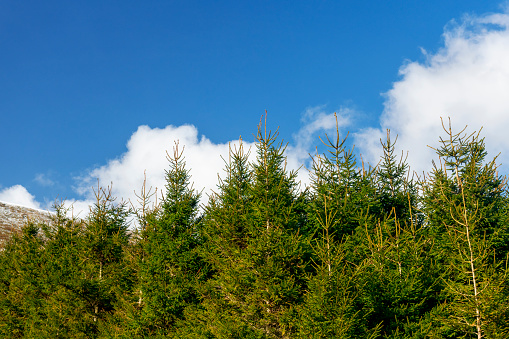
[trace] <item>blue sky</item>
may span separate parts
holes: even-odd
[[[364,135],[376,136],[387,127],[401,133],[405,150],[410,149],[414,141],[404,135],[417,135],[400,117],[418,122],[400,110],[419,105],[419,100],[407,95],[424,83],[435,89],[457,82],[446,80],[462,72],[474,74],[458,55],[493,60],[482,67],[495,64],[494,74],[504,74],[503,58],[507,41],[501,38],[496,49],[489,38],[507,30],[505,4],[497,1],[131,1],[7,1],[0,2],[0,144],[2,148],[2,164],[0,168],[0,199],[44,208],[57,197],[87,201],[94,175],[106,181],[132,176],[138,178],[152,168],[151,160],[141,160],[133,155],[131,162],[139,165],[136,169],[127,165],[131,150],[126,144],[152,146],[148,140],[155,140],[171,150],[174,134],[206,150],[202,135],[210,145],[224,145],[240,136],[251,142],[261,115],[268,109],[270,127],[280,126],[281,136],[302,153],[310,151],[310,144],[300,145],[296,137],[311,137],[312,144],[318,144],[317,134],[330,129],[330,114],[337,110],[343,118],[342,131],[350,130],[357,135],[353,140],[368,155],[375,157]],[[454,103],[447,101],[432,114],[435,120],[460,108],[460,94]],[[503,92],[489,124],[506,109]],[[113,186],[126,187],[116,193],[123,194],[137,187],[127,188],[127,183],[113,182]],[[469,105],[482,112],[485,107],[481,99]],[[457,117],[460,124],[472,120],[468,114]],[[495,140],[495,150],[504,149],[503,141]],[[206,168],[208,164],[189,159],[192,164]],[[186,123],[195,127],[187,130],[179,129]],[[430,144],[438,135],[427,135]],[[121,167],[124,174],[120,175],[113,169]],[[432,78],[437,72],[444,76]],[[157,133],[161,138],[151,139]]]

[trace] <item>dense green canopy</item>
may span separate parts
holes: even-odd
[[[506,178],[498,174],[495,159],[488,161],[484,141],[479,134],[455,133],[446,125],[432,172],[421,178],[412,175],[404,157],[395,154],[395,139],[388,131],[386,140],[381,140],[382,157],[376,166],[367,166],[338,135],[322,137],[328,152],[313,157],[310,188],[299,187],[295,173],[286,169],[285,146],[274,133],[259,125],[255,150],[245,150],[243,144],[232,148],[216,190],[203,207],[199,208],[200,194],[194,190],[183,150],[177,143],[169,157],[164,198],[155,205],[150,205],[151,192],[142,188],[139,204],[130,208],[112,198],[110,189],[97,188],[95,203],[86,219],[69,218],[62,205],[56,206],[56,216],[51,224],[28,223],[6,243],[0,254],[0,337],[11,338],[451,338],[509,338],[509,292],[507,258],[509,251],[509,205]],[[256,152],[256,161],[249,162],[249,152]],[[128,225],[134,215],[136,227]]]

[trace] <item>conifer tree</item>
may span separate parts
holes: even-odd
[[[212,335],[217,338],[250,338],[253,334],[253,329],[249,329],[249,324],[239,317],[239,309],[244,306],[239,302],[247,292],[245,288],[249,287],[250,272],[238,268],[244,266],[245,252],[251,237],[248,231],[247,222],[250,215],[251,194],[250,189],[252,173],[248,163],[249,151],[245,151],[241,138],[237,147],[230,145],[229,156],[225,164],[226,178],[219,178],[218,192],[211,195],[204,214],[203,231],[206,242],[203,248],[204,256],[210,264],[212,271],[212,278],[202,286],[202,292],[205,296],[203,302],[204,310],[193,315],[194,320],[188,330],[194,333]]]
[[[377,333],[378,329],[368,330],[365,325],[362,311],[358,309],[358,291],[356,278],[357,270],[346,262],[342,243],[332,235],[331,224],[337,211],[329,209],[327,204],[332,199],[323,195],[325,212],[316,214],[317,218],[324,217],[324,219],[318,219],[320,228],[315,235],[312,248],[314,256],[313,264],[315,270],[314,274],[309,275],[308,287],[303,303],[299,306],[300,316],[298,337],[305,338],[349,338],[356,337],[375,338]]]
[[[0,338],[136,338],[153,337],[200,338],[509,338],[509,220],[506,178],[498,174],[496,160],[488,161],[484,140],[477,134],[453,133],[450,124],[437,152],[441,159],[429,176],[418,183],[408,175],[409,169],[404,158],[397,159],[395,143],[388,132],[379,164],[366,170],[363,163],[358,163],[353,149],[347,149],[337,130],[335,139],[325,139],[328,152],[314,157],[310,189],[300,192],[295,173],[286,171],[285,145],[278,141],[278,133],[267,132],[266,123],[259,126],[256,138],[256,161],[250,164],[242,141],[231,149],[225,164],[226,177],[220,178],[217,193],[212,193],[201,217],[198,208],[200,194],[193,189],[181,149],[176,144],[166,176],[166,189],[161,201],[148,208],[151,193],[142,189],[137,231],[128,229],[129,212],[124,203],[116,203],[109,189],[96,189],[96,201],[85,219],[68,217],[63,204],[57,206],[54,221],[49,224],[26,223],[20,234],[14,234],[0,252]]]
[[[428,253],[430,247],[422,231],[422,216],[419,212],[417,189],[415,182],[409,176],[409,169],[403,153],[398,161],[395,151],[396,140],[392,141],[389,129],[385,143],[380,140],[383,152],[381,160],[376,171],[376,198],[380,204],[380,209],[372,225],[366,225],[363,232],[368,251],[362,275],[364,280],[363,295],[369,315],[371,327],[380,322],[384,336],[417,336],[420,331],[422,317],[434,306],[433,291],[435,285],[432,273],[435,268]]]
[[[241,146],[231,152],[226,167],[227,177],[220,182],[218,193],[212,197],[204,218],[204,231],[207,237],[207,247],[214,274],[208,284],[209,288],[203,304],[207,311],[200,318],[206,329],[200,334],[221,338],[290,338],[295,331],[296,310],[295,306],[302,302],[305,281],[306,259],[308,255],[306,240],[300,233],[305,225],[304,196],[297,192],[296,173],[286,171],[283,145],[276,143],[277,133],[267,132],[260,124],[257,136],[257,161],[249,167],[247,163],[247,155]]]
[[[30,337],[31,333],[37,332],[37,328],[44,322],[44,314],[42,310],[44,303],[43,297],[46,295],[45,268],[43,256],[43,241],[40,235],[40,227],[30,220],[22,229],[20,235],[14,234],[2,251],[0,257],[0,335],[4,338],[21,338]]]
[[[277,133],[266,132],[266,122],[263,130],[259,127],[257,138],[257,160],[253,167],[253,182],[251,190],[252,200],[252,210],[247,227],[252,239],[245,251],[248,256],[247,263],[252,275],[252,280],[249,293],[245,297],[246,304],[244,315],[247,319],[252,319],[267,337],[288,337],[294,330],[292,320],[295,316],[295,306],[302,302],[308,253],[307,241],[300,232],[305,228],[305,219],[304,196],[297,192],[296,172],[287,173],[283,143],[277,144]]]
[[[496,299],[507,300],[507,295],[503,293],[507,271],[503,258],[507,253],[505,240],[507,232],[507,200],[505,180],[497,175],[495,160],[485,163],[486,152],[483,140],[478,133],[464,134],[464,130],[457,134],[453,133],[449,122],[449,128],[444,127],[448,137],[440,140],[442,145],[437,151],[442,165],[434,168],[425,191],[425,209],[430,236],[434,237],[439,245],[436,257],[444,266],[442,304],[437,310],[435,332],[444,335],[478,338],[489,337],[505,337],[508,333],[500,325],[508,320],[508,312]]]
[[[50,224],[38,224],[28,223],[25,227],[21,238],[13,237],[12,242],[12,247],[9,246],[2,259],[8,259],[19,277],[30,277],[29,282],[30,290],[37,286],[37,292],[29,297],[16,291],[16,284],[8,284],[10,292],[18,294],[23,300],[37,306],[31,308],[32,312],[24,315],[23,331],[18,333],[20,337],[49,337],[53,338],[84,337],[93,337],[97,335],[97,325],[87,320],[87,316],[90,312],[89,294],[83,289],[85,276],[83,263],[84,245],[83,237],[84,223],[74,219],[70,219],[66,217],[67,210],[61,204],[56,206],[56,214]],[[17,335],[15,330],[6,337],[12,337]],[[17,264],[21,260],[28,260],[16,268]],[[8,274],[9,270],[1,270]]]
[[[422,233],[421,226],[421,218],[417,211],[417,190],[414,183],[408,180],[408,167],[403,157],[398,161],[395,155],[395,142],[392,142],[388,131],[386,143],[381,141],[383,152],[380,163],[373,169],[367,171],[353,167],[357,174],[348,189],[350,193],[326,197],[324,187],[335,187],[330,184],[322,185],[323,207],[328,200],[333,204],[335,200],[339,208],[333,208],[330,218],[334,219],[336,213],[341,213],[341,203],[348,207],[345,211],[350,214],[355,226],[342,245],[346,256],[342,268],[351,265],[349,276],[353,278],[350,296],[355,296],[354,307],[357,311],[356,318],[357,337],[380,334],[384,337],[416,335],[420,330],[420,321],[433,305],[432,295],[433,279],[430,273],[432,268],[430,259],[427,255],[427,242]],[[328,166],[329,171],[336,171],[349,161],[345,155],[343,158],[335,161],[336,166]],[[338,141],[333,143],[329,141],[333,151],[342,144]],[[328,215],[314,214],[321,217],[322,226]]]
[[[372,181],[373,173],[371,169],[366,170],[363,162],[361,168],[359,168],[353,148],[347,150],[345,146],[348,137],[341,139],[337,125],[335,139],[325,135],[324,144],[327,148],[327,153],[316,156],[313,160],[313,167],[311,173],[312,186],[313,190],[309,207],[309,216],[312,229],[320,229],[321,220],[325,220],[325,210],[334,211],[330,223],[331,231],[335,238],[343,242],[347,236],[351,235],[357,227],[365,223],[365,218],[376,209],[377,202],[373,199],[375,195],[375,187]],[[324,208],[327,201],[328,208]]]
[[[111,313],[114,309],[117,298],[117,294],[126,289],[131,284],[129,271],[125,270],[124,259],[124,249],[129,240],[127,217],[129,213],[124,202],[115,205],[115,199],[111,193],[111,187],[104,189],[99,187],[96,192],[96,200],[86,220],[86,226],[83,237],[86,245],[84,255],[89,264],[85,267],[87,280],[85,279],[83,288],[89,295],[89,300],[92,311],[90,314],[94,322],[103,319]]]
[[[198,230],[199,218],[197,219],[199,195],[191,186],[189,172],[185,167],[184,156],[177,143],[174,148],[172,157],[168,155],[170,168],[166,173],[166,191],[161,204],[156,213],[152,213],[148,217],[146,226],[142,231],[142,238],[143,260],[140,264],[140,282],[141,286],[140,303],[142,307],[145,327],[151,335],[165,335],[175,330],[176,322],[184,320],[184,310],[199,303],[199,297],[196,286],[207,274],[197,248],[200,244],[202,237]]]
[[[132,289],[123,292],[125,293],[119,296],[117,308],[119,309],[110,320],[109,325],[108,334],[113,337],[130,338],[139,338],[147,336],[149,326],[144,318],[143,308],[144,304],[143,283],[141,280],[144,272],[142,270],[146,255],[145,250],[147,238],[147,228],[157,220],[157,216],[160,210],[160,205],[157,201],[157,187],[153,192],[152,187],[146,188],[146,175],[139,194],[135,191],[137,206],[131,201],[131,208],[135,216],[138,227],[131,230],[130,235],[130,241],[125,250],[125,264],[129,267],[132,272]]]
[[[356,248],[351,241],[352,234],[370,218],[369,214],[370,206],[373,205],[374,187],[371,183],[371,171],[366,172],[363,168],[358,168],[353,150],[345,150],[346,138],[341,140],[338,127],[334,140],[327,135],[325,144],[329,150],[326,154],[314,156],[311,177],[312,182],[309,202],[307,206],[309,227],[314,230],[312,242],[313,254],[313,272],[308,277],[308,289],[305,296],[305,301],[300,308],[301,321],[298,334],[303,337],[323,338],[334,337],[340,338],[369,336],[376,333],[377,328],[370,332],[365,325],[365,316],[359,306],[357,279],[357,266],[352,264],[352,258],[356,258],[360,255],[348,253],[349,258],[346,257],[345,246],[349,245]]]
[[[45,261],[47,269],[48,295],[45,301],[45,318],[44,327],[40,329],[39,337],[65,338],[70,337],[89,337],[95,330],[96,326],[90,317],[84,316],[90,312],[90,306],[83,293],[84,263],[83,257],[85,243],[83,238],[85,226],[84,221],[73,216],[68,217],[70,210],[64,206],[64,202],[54,205],[55,213],[51,224],[41,225],[45,240]]]
[[[417,229],[414,225],[402,225],[398,219],[392,220],[382,220],[373,228],[365,228],[365,235],[368,252],[365,259],[359,267],[357,274],[360,291],[361,306],[367,318],[367,328],[374,328],[380,325],[380,332],[383,338],[412,337],[423,337],[427,332],[428,323],[422,321],[436,305],[436,294],[439,289],[436,283],[438,268],[429,252],[431,246],[421,229]]]
[[[402,152],[399,161],[395,153],[397,136],[393,142],[391,139],[390,130],[387,130],[387,135],[385,143],[381,141],[381,145],[383,152],[382,157],[376,172],[377,198],[380,204],[380,211],[382,219],[394,220],[394,217],[402,223],[406,224],[413,223],[415,227],[419,228],[422,221],[422,217],[418,209],[417,202],[418,204],[417,186],[410,176],[410,169]]]
[[[473,234],[479,237],[484,236],[496,252],[495,254],[498,259],[504,259],[509,250],[509,227],[506,222],[508,213],[506,185],[505,178],[498,175],[496,158],[489,162],[485,162],[487,154],[483,138],[480,138],[479,133],[473,133],[469,135],[463,134],[464,130],[454,135],[449,124],[449,128],[443,127],[448,134],[448,139],[440,139],[442,145],[437,151],[441,162],[440,166],[435,166],[431,174],[429,183],[426,187],[427,197],[426,201],[427,205],[434,213],[427,213],[428,223],[435,226],[431,229],[437,235],[444,234],[447,225],[454,222],[450,212],[450,204],[443,204],[445,199],[456,205],[463,204],[463,198],[460,193],[462,188],[465,195],[465,206],[470,211],[476,211],[476,226]]]

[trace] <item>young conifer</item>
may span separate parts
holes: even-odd
[[[310,227],[314,230],[312,242],[313,264],[314,272],[308,276],[308,289],[305,296],[305,301],[300,308],[299,337],[326,338],[331,337],[346,338],[354,336],[369,336],[362,311],[358,306],[357,267],[348,262],[344,252],[345,245],[354,231],[361,225],[367,213],[362,210],[371,204],[365,195],[367,186],[365,179],[366,173],[357,167],[353,149],[347,151],[344,146],[346,139],[341,140],[338,127],[334,141],[326,135],[328,153],[316,156],[313,160],[313,169],[311,175],[312,183],[309,202],[307,206]],[[376,334],[376,330],[370,333]]]
[[[40,227],[30,220],[22,229],[20,234],[14,234],[0,254],[0,336],[4,338],[26,338],[36,334],[44,323],[44,297],[47,293],[47,286],[45,276],[45,266],[43,240],[40,234]]]
[[[85,222],[73,216],[67,217],[71,209],[64,207],[64,201],[54,206],[56,212],[51,224],[47,225],[41,225],[45,240],[45,258],[48,275],[49,294],[46,299],[45,311],[46,315],[45,327],[41,329],[40,337],[51,337],[55,338],[74,337],[78,338],[90,336],[97,331],[93,318],[84,316],[90,313],[89,296],[83,294],[83,290],[85,275],[86,260],[83,260],[83,255],[86,251],[86,243],[84,239]]]
[[[312,243],[314,257],[313,264],[315,272],[309,276],[308,286],[304,301],[299,307],[300,319],[298,326],[298,338],[327,338],[376,337],[377,329],[367,332],[361,310],[357,308],[359,303],[357,302],[358,294],[356,286],[356,269],[347,263],[343,251],[343,244],[332,235],[331,222],[334,218],[336,211],[329,209],[327,204],[331,197],[323,196],[324,213],[317,213],[317,219],[324,215],[324,219],[318,219],[320,227]]]
[[[334,211],[330,220],[331,231],[334,238],[340,241],[345,241],[347,236],[351,235],[358,226],[364,224],[364,220],[370,210],[373,210],[374,187],[371,182],[372,170],[365,171],[364,164],[359,168],[353,148],[347,150],[345,146],[347,138],[341,139],[337,126],[335,138],[331,139],[327,134],[323,142],[327,149],[327,153],[316,156],[313,160],[313,168],[311,172],[312,188],[312,194],[309,206],[309,216],[312,229],[320,229],[321,220],[326,219],[325,210]]]
[[[205,275],[206,270],[197,249],[202,239],[198,229],[199,220],[197,216],[198,211],[199,195],[191,186],[189,172],[185,167],[185,162],[182,151],[177,143],[174,148],[172,156],[168,155],[170,167],[166,174],[166,191],[159,208],[147,217],[147,223],[142,231],[141,242],[143,259],[140,263],[140,301],[147,335],[166,335],[175,330],[176,322],[184,320],[184,310],[188,307],[195,305],[199,302],[199,296],[197,292],[197,286]]]
[[[115,310],[119,295],[130,289],[132,282],[131,270],[124,263],[124,251],[129,241],[128,226],[127,219],[129,212],[124,202],[116,203],[111,191],[111,187],[106,188],[98,187],[95,192],[96,200],[85,220],[85,227],[83,231],[80,263],[83,263],[80,282],[81,296],[88,305],[86,312],[82,315],[83,321],[89,325],[88,335],[93,335],[100,332],[106,325]]]
[[[250,204],[251,200],[250,189],[252,172],[248,163],[249,151],[245,151],[241,138],[237,146],[230,146],[228,160],[225,160],[225,178],[219,178],[218,191],[212,194],[205,209],[202,232],[205,239],[205,243],[202,249],[204,257],[210,265],[213,277],[200,287],[203,295],[202,309],[196,309],[194,313],[189,315],[190,320],[187,327],[180,330],[181,337],[188,337],[212,336],[218,338],[249,338],[255,332],[241,316],[241,310],[245,303],[241,300],[248,292],[250,275],[245,266],[245,251],[251,238],[247,228],[247,221],[250,215]]]
[[[307,251],[306,240],[300,233],[305,221],[304,198],[297,190],[296,173],[288,173],[285,166],[284,146],[276,143],[277,133],[267,132],[260,124],[257,136],[257,160],[250,168],[247,163],[247,155],[242,146],[230,153],[226,168],[226,179],[220,182],[219,191],[210,201],[204,221],[210,256],[210,261],[214,271],[208,294],[204,301],[207,311],[204,317],[209,335],[219,338],[290,338],[295,329],[296,306],[302,301],[304,289]]]
[[[366,321],[366,327],[375,331],[379,328],[381,334],[386,337],[411,336],[419,336],[422,318],[433,306],[433,282],[431,258],[427,254],[427,241],[422,232],[421,219],[417,212],[417,190],[413,181],[408,179],[408,166],[403,155],[399,161],[395,154],[395,143],[391,139],[388,130],[386,142],[380,141],[383,152],[381,160],[375,171],[371,172],[374,191],[374,202],[368,211],[363,225],[357,228],[346,244],[350,249],[355,245],[357,264],[356,268],[359,308]]]
[[[505,181],[497,175],[495,160],[485,163],[486,152],[483,139],[476,133],[468,135],[453,132],[449,123],[449,128],[444,127],[448,137],[440,140],[442,145],[437,151],[443,165],[434,169],[425,192],[425,206],[429,232],[440,246],[437,258],[444,266],[442,304],[437,310],[438,317],[435,332],[445,335],[477,338],[492,337],[506,337],[508,327],[500,327],[502,316],[507,324],[507,310],[496,299],[508,300],[503,292],[507,270],[502,260],[504,254],[500,253],[508,245],[503,240],[507,231],[507,202]]]
[[[253,174],[251,214],[247,227],[252,239],[246,249],[248,267],[251,269],[252,279],[250,291],[245,297],[247,305],[244,316],[256,324],[267,337],[289,337],[294,330],[293,319],[296,315],[295,306],[302,302],[308,253],[307,240],[301,232],[305,226],[305,200],[303,195],[298,192],[298,185],[296,181],[296,172],[287,172],[283,143],[277,144],[277,133],[267,132],[266,123],[263,130],[260,124],[257,137],[257,160],[253,167]]]

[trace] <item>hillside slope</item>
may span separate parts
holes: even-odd
[[[52,213],[48,211],[34,209],[3,202],[0,201],[0,247],[13,232],[18,232],[25,223],[29,220],[40,222],[50,222]]]

